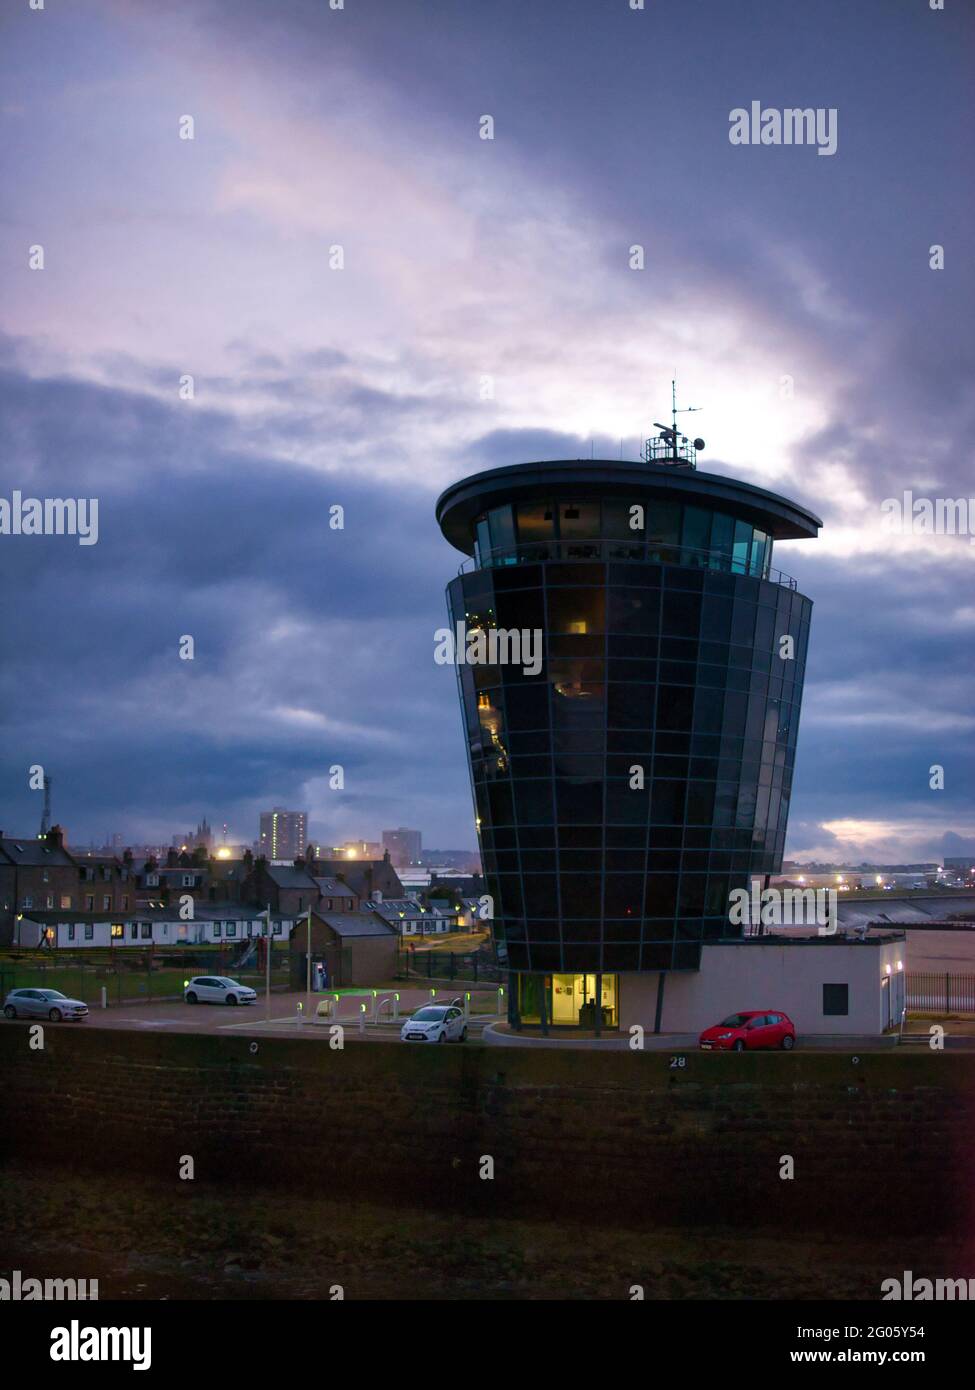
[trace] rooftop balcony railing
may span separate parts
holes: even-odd
[[[477,569],[550,562],[605,561],[667,564],[756,577],[793,589],[797,588],[797,580],[764,562],[720,552],[651,541],[623,539],[562,539],[539,542],[526,542],[479,552],[476,557],[467,557],[458,568],[459,576]]]

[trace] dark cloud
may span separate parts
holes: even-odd
[[[826,542],[779,547],[776,560],[815,601],[789,850],[847,842],[825,827],[846,819],[909,825],[919,856],[971,844],[971,587],[965,540],[950,554],[825,552],[832,533],[875,521],[880,500],[904,491],[968,495],[975,400],[969,319],[971,182],[960,177],[970,141],[967,59],[974,16],[964,6],[891,8],[887,0],[783,0],[758,18],[751,0],[649,6],[410,0],[330,11],[318,0],[183,0],[159,10],[103,0],[74,44],[46,45],[21,15],[12,91],[27,111],[33,76],[55,74],[67,90],[150,71],[157,52],[183,63],[190,23],[206,68],[242,57],[279,85],[283,112],[308,127],[342,125],[344,147],[409,151],[416,174],[479,148],[473,130],[482,111],[498,120],[491,175],[562,197],[557,216],[588,223],[591,259],[565,272],[594,285],[593,312],[693,362],[695,324],[712,322],[732,365],[741,347],[760,348],[772,374],[797,372],[796,396],[830,400],[829,413],[794,449],[780,487],[824,517]],[[125,352],[95,354],[101,385],[42,364],[51,324],[0,342],[3,490],[99,497],[100,544],[84,549],[68,538],[0,539],[5,661],[0,672],[0,824],[30,830],[38,816],[25,765],[42,760],[55,772],[57,811],[81,837],[139,826],[181,829],[205,812],[250,835],[259,805],[311,795],[319,834],[375,833],[383,820],[422,825],[429,839],[471,841],[469,797],[453,680],[429,658],[457,557],[437,533],[431,508],[445,477],[534,458],[615,457],[618,443],[551,429],[475,427],[422,299],[396,340],[380,343],[366,312],[360,340],[339,340],[324,320],[319,346],[267,347],[258,326],[228,298],[224,363],[198,376],[194,403],[176,401],[176,375],[154,357],[153,326],[133,293]],[[6,179],[25,189],[0,231],[0,252],[11,267],[47,221],[68,261],[74,232],[107,209],[141,275],[167,279],[183,256],[219,256],[225,223],[211,246],[197,247],[183,200],[170,227],[163,191],[185,190],[160,146],[158,103],[151,96],[132,124],[109,103],[91,107],[90,125],[34,114],[34,140],[5,142]],[[727,113],[755,97],[774,106],[836,106],[839,153],[730,147]],[[92,140],[110,165],[116,126],[145,147],[151,197],[100,186],[97,207],[84,187]],[[546,286],[510,323],[510,358],[484,367],[514,377],[526,342],[542,363],[560,331],[558,286]],[[463,189],[475,261],[502,289],[507,266],[495,230],[519,206],[482,207]],[[484,302],[459,295],[452,323],[458,346],[484,333]],[[346,766],[348,793],[334,806],[315,780],[335,760]],[[230,103],[219,136],[248,168]],[[648,247],[646,273],[628,273],[625,251],[633,241]],[[179,634],[195,636],[197,660],[177,663]],[[946,270],[927,268],[932,243],[946,246]],[[945,765],[945,791],[927,788],[931,764]],[[334,503],[345,507],[345,531],[328,527]],[[87,324],[79,321],[74,355],[82,361]],[[529,253],[545,269],[544,234]],[[408,279],[411,246],[398,247]],[[310,189],[330,172],[309,170]]]
[[[304,781],[339,761],[345,768],[348,794],[318,832],[355,833],[357,807],[366,825],[398,814],[404,822],[429,798],[431,830],[471,826],[455,685],[433,661],[433,630],[445,621],[443,588],[456,566],[432,521],[433,490],[376,485],[234,451],[234,421],[213,411],[196,412],[189,431],[184,406],[74,382],[29,380],[8,374],[0,382],[0,411],[10,430],[0,441],[5,457],[24,462],[6,477],[26,494],[99,497],[99,544],[83,548],[71,537],[3,537],[0,577],[6,595],[2,759],[6,809],[2,823],[32,825],[37,809],[27,789],[27,765],[40,761],[57,775],[60,812],[78,833],[98,835],[109,821],[160,823],[205,811],[243,820],[242,808],[274,797],[294,800]],[[193,635],[195,661],[178,661],[178,638]],[[331,506],[344,508],[345,529],[330,528]],[[294,724],[274,714],[279,709],[302,711]],[[458,737],[444,746],[441,729],[455,725]]]

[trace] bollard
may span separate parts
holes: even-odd
[[[300,1030],[303,1020],[303,1003],[299,1000],[297,1003],[297,1014],[296,1025]]]
[[[360,1035],[365,1033],[366,1011],[366,1005],[360,1005],[359,1026]]]
[[[398,992],[393,995],[394,1000],[393,1017],[394,1022],[398,1022],[399,1016],[399,1004],[400,996]]]
[[[108,1006],[107,995],[107,987],[103,985],[101,988],[101,1007],[106,1010]]]
[[[469,1021],[470,1017],[471,996],[470,992],[465,992],[464,999],[464,1014],[465,1022]]]

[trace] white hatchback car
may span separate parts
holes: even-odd
[[[405,1022],[401,1030],[401,1040],[406,1041],[428,1042],[465,1041],[467,1036],[467,1027],[462,1008],[451,1005],[428,1005],[421,1008],[409,1019]]]
[[[212,1002],[233,1005],[255,1002],[257,997],[255,990],[228,977],[210,976],[198,976],[189,980],[184,990],[184,999],[189,1004],[195,1004],[199,1002]]]

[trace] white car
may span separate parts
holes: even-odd
[[[405,1022],[401,1030],[401,1041],[429,1042],[465,1041],[467,1036],[467,1027],[462,1008],[452,1005],[427,1005],[418,1010],[412,1017]]]
[[[210,976],[199,976],[188,980],[184,990],[184,998],[187,1003],[210,1002],[232,1005],[255,1002],[257,997],[255,990],[228,977]]]

